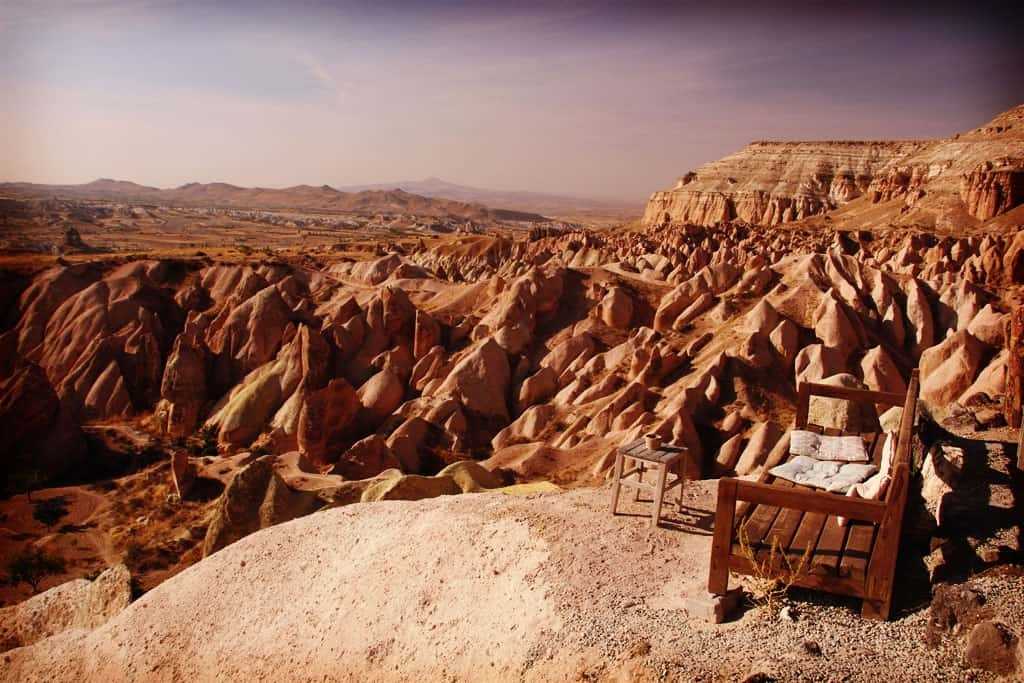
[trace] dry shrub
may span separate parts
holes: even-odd
[[[810,542],[797,562],[781,547],[777,537],[772,537],[768,553],[759,560],[757,552],[750,543],[747,529],[748,519],[739,527],[738,538],[741,554],[750,564],[752,568],[750,576],[752,602],[758,607],[765,607],[765,615],[774,615],[779,609],[790,588],[808,572],[812,546]]]

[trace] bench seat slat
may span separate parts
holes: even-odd
[[[851,521],[844,548],[839,570],[840,575],[859,580],[864,580],[876,533],[876,525]]]
[[[842,552],[848,527],[839,525],[837,516],[829,515],[825,521],[811,560],[811,572],[829,575],[837,575]]]

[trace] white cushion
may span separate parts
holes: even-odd
[[[886,436],[878,472],[863,483],[857,484],[850,488],[848,495],[855,496],[863,499],[878,500],[883,496],[889,482],[893,456],[897,437],[895,432],[888,432]]]
[[[771,475],[802,485],[811,486],[835,493],[846,493],[851,486],[862,482],[878,470],[874,465],[858,463],[844,463],[833,461],[825,461],[805,456],[797,455],[789,461],[770,470]]]
[[[809,457],[825,461],[856,462],[868,462],[870,458],[864,446],[863,438],[856,436],[827,436],[804,430],[793,430],[790,436],[790,454]]]

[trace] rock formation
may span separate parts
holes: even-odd
[[[0,652],[30,645],[44,639],[69,630],[90,630],[102,625],[127,607],[132,598],[131,575],[123,563],[111,567],[99,574],[93,581],[78,579],[57,586],[16,605],[0,609]]]
[[[648,202],[642,222],[649,226],[667,223],[709,225],[732,221],[768,226],[802,220],[842,208],[848,213],[862,213],[877,203],[887,205],[883,219],[896,224],[971,225],[994,218],[1024,203],[1024,106],[1008,111],[981,128],[941,140],[896,142],[848,141],[792,142],[757,141],[740,151],[685,174],[672,189],[653,193]],[[872,211],[872,220],[879,221],[880,211]]]

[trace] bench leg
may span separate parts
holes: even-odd
[[[651,527],[657,527],[659,523],[661,510],[663,502],[665,487],[667,476],[667,467],[663,465],[659,468],[656,486],[654,508],[652,514]]]
[[[723,595],[728,591],[729,571],[729,556],[731,551],[737,492],[736,479],[722,478],[719,482],[717,504],[709,570],[708,591],[713,594]]]
[[[617,505],[621,487],[621,478],[623,467],[623,462],[624,458],[622,454],[617,452],[614,468],[611,503],[611,512],[614,517],[617,511]]]
[[[862,607],[861,614],[863,618],[868,619],[882,621],[888,620],[891,610],[891,602],[892,598],[891,593],[887,597],[880,599],[864,598],[862,602]]]

